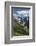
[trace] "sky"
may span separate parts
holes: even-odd
[[[29,13],[29,9],[31,8],[27,8],[19,7],[14,7],[10,10],[13,11],[13,16],[23,16],[21,17],[25,16],[29,16],[27,14]],[[25,13],[26,13],[26,14],[25,15]]]

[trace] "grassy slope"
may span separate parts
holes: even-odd
[[[19,24],[17,22],[14,28],[14,36],[18,36],[27,35],[29,34],[28,28],[27,29],[28,32],[26,32],[25,26],[22,26]]]

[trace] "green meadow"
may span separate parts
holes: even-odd
[[[28,27],[24,25],[23,27],[21,24],[17,23],[16,24],[13,28],[14,30],[14,36],[18,36],[29,35],[29,28],[26,28]]]

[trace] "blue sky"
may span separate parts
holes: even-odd
[[[30,8],[26,8],[20,7],[14,7],[12,8],[13,12],[13,16],[28,16],[28,15],[24,13],[28,13]]]

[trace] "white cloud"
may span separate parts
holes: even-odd
[[[19,14],[14,13],[13,16],[19,16]]]
[[[21,11],[17,11],[18,14],[14,13],[13,16],[21,16],[21,14],[24,16],[29,16],[27,15],[28,11],[24,10],[26,11],[22,10]]]
[[[28,14],[28,11],[24,10],[26,11],[23,10],[21,11],[17,11],[18,14],[23,14],[27,12]]]
[[[22,11],[17,11],[17,12],[20,16],[21,14],[25,16],[28,16],[27,14],[24,13],[28,13],[28,11],[25,10],[25,11],[23,10]],[[25,15],[24,15],[25,14]]]
[[[13,14],[13,16],[18,16],[15,14]]]

